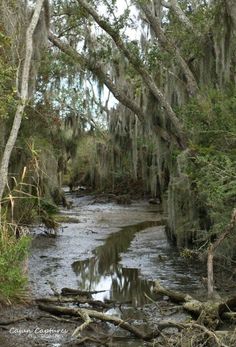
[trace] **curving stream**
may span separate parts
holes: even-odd
[[[191,292],[200,290],[203,286],[199,283],[199,279],[202,274],[202,270],[179,256],[175,248],[169,244],[165,236],[163,216],[158,208],[143,201],[134,203],[130,206],[122,206],[111,203],[101,204],[93,203],[94,197],[83,197],[79,198],[71,196],[74,207],[70,210],[61,210],[62,215],[73,218],[73,223],[62,223],[62,229],[56,238],[49,238],[40,232],[33,240],[30,261],[30,278],[33,293],[37,296],[51,294],[51,283],[59,290],[63,287],[79,288],[94,291],[106,291],[95,296],[99,299],[109,299],[121,301],[131,301],[135,305],[143,304],[146,300],[144,294],[145,292],[149,293],[153,280],[159,280],[162,284],[173,288]],[[77,217],[79,222],[74,222]]]
[[[64,287],[76,288],[93,291],[102,291],[92,296],[100,300],[113,300],[122,304],[122,310],[112,309],[109,313],[118,315],[125,319],[133,319],[145,329],[145,320],[154,325],[163,318],[156,306],[149,299],[154,298],[152,291],[154,281],[158,280],[165,286],[198,295],[204,290],[199,280],[203,275],[203,270],[193,263],[180,257],[177,251],[167,240],[164,229],[164,218],[159,206],[151,205],[144,201],[135,202],[128,206],[117,205],[113,203],[96,203],[93,196],[78,197],[70,195],[73,206],[70,210],[61,210],[61,215],[70,220],[66,223],[62,223],[62,228],[54,239],[46,236],[40,230],[36,230],[34,239],[32,243],[31,254],[29,262],[30,281],[32,294],[36,297],[52,295],[52,286],[59,291]],[[135,341],[129,340],[122,343],[118,342],[113,346],[143,346]],[[52,340],[48,346],[57,347],[62,346],[59,341],[55,344]],[[181,314],[177,314],[175,319],[182,319]]]

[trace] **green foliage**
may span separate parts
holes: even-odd
[[[154,42],[149,48],[146,57],[148,66],[151,71],[157,67],[158,66],[163,65],[166,67],[171,67],[173,56],[173,55],[166,51],[164,51]]]
[[[27,283],[27,279],[26,274],[23,273],[23,263],[27,258],[30,241],[29,237],[23,236],[18,240],[12,235],[11,237],[9,230],[9,226],[3,224],[2,230],[0,230],[0,300],[4,302],[8,302],[14,300],[22,300],[23,296],[25,292]]]
[[[188,162],[188,167],[187,171],[191,178],[198,197],[199,203],[204,205],[208,212],[212,225],[210,230],[214,233],[218,233],[222,232],[230,220],[231,214],[236,202],[236,162],[235,158],[236,152],[236,116],[235,118],[236,104],[235,89],[231,88],[224,92],[217,90],[209,90],[200,98],[192,100],[178,111],[179,116],[183,119],[185,125],[191,135],[191,141],[190,146],[193,151],[193,155]]]
[[[7,118],[9,112],[13,110],[15,106],[16,100],[16,90],[14,89],[14,85],[13,81],[16,74],[16,70],[5,58],[6,50],[8,50],[10,45],[10,39],[2,33],[0,33],[0,118]]]
[[[214,89],[208,89],[202,92],[202,96],[197,99],[192,99],[179,110],[178,111],[179,116],[181,117],[185,125],[195,138],[197,142],[196,134],[205,134],[205,140],[201,137],[199,138],[200,142],[209,140],[207,144],[209,145],[213,135],[219,143],[221,138],[225,140],[224,136],[235,136],[236,130],[236,119],[235,115],[236,107],[236,92],[234,88],[230,88],[226,91],[222,91]]]
[[[231,214],[235,204],[236,190],[236,163],[235,158],[223,152],[211,151],[208,152],[200,151],[195,159],[190,172],[194,183],[195,183],[198,194],[198,199],[204,202],[212,222],[212,230],[217,233],[222,231],[229,222]]]
[[[49,215],[53,215],[58,213],[59,211],[57,206],[50,201],[44,198],[43,198],[41,199],[40,200],[40,209],[47,213]]]
[[[79,142],[77,142],[77,148],[75,156],[72,161],[73,162],[69,163],[68,169],[70,173],[70,177],[69,181],[74,185],[78,185],[78,181],[84,177],[86,177],[86,176],[91,178],[91,170],[95,169],[96,165],[96,141],[98,141],[98,138],[97,140],[92,136],[88,135],[88,136],[85,135],[81,137]],[[86,183],[91,184],[91,181]]]

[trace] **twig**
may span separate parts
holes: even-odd
[[[92,320],[86,311],[82,309],[78,309],[77,311],[81,317],[84,321],[84,323],[75,329],[75,330],[72,335],[72,337],[76,337],[80,336],[80,332],[84,330],[91,322],[92,324]]]

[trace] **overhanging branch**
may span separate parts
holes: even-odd
[[[127,97],[126,93],[116,85],[113,82],[109,75],[103,71],[102,67],[98,64],[91,63],[86,57],[79,53],[74,49],[67,43],[63,42],[51,32],[49,34],[49,40],[57,47],[63,52],[75,60],[76,63],[87,69],[96,75],[106,86],[110,90],[114,96],[118,101],[129,109],[135,114],[136,114],[141,123],[145,122],[146,117],[144,112],[140,106],[134,101]],[[155,131],[164,141],[169,142],[175,142],[179,146],[179,140],[174,134],[170,134],[164,129],[157,125],[155,125]]]
[[[185,140],[186,135],[183,130],[182,124],[176,115],[168,101],[156,84],[150,73],[147,70],[140,59],[134,54],[130,50],[124,42],[116,29],[114,29],[110,23],[101,17],[92,6],[91,6],[84,0],[77,0],[78,2],[85,11],[92,16],[96,23],[112,38],[115,43],[117,47],[124,55],[128,60],[133,67],[139,74],[146,85],[157,101],[165,111],[163,113],[165,117],[171,124],[174,132],[175,132],[181,147],[184,148],[186,147]]]

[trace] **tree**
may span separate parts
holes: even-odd
[[[230,129],[234,129],[235,121],[231,120],[231,113],[235,83],[234,75],[235,63],[235,22],[233,18],[234,8],[232,1],[225,2],[218,0],[210,3],[202,1],[133,1],[127,2],[127,7],[117,16],[116,2],[103,1],[105,12],[96,1],[77,0],[77,2],[69,3],[60,2],[60,19],[55,18],[55,31],[49,34],[49,40],[63,52],[62,57],[66,61],[65,55],[70,58],[68,63],[78,69],[74,77],[83,76],[84,79],[92,79],[94,84],[105,85],[119,102],[109,113],[108,127],[112,140],[106,147],[113,146],[114,157],[107,159],[111,168],[111,162],[122,160],[117,153],[117,147],[122,151],[129,147],[133,168],[139,166],[138,174],[148,182],[147,186],[156,194],[158,183],[162,192],[168,192],[169,200],[169,226],[174,239],[178,240],[180,246],[187,245],[192,241],[193,234],[188,230],[205,230],[209,239],[211,232],[217,234],[226,228],[232,206],[231,186],[227,183],[221,183],[220,178],[223,174],[221,167],[222,157],[234,168],[230,147],[234,142],[230,137]],[[218,216],[221,212],[218,198],[213,200],[215,192],[214,188],[216,184],[220,187],[219,196],[224,196],[228,207],[224,222],[220,224]],[[209,176],[202,166],[207,161],[207,168],[220,173],[215,182],[213,175]],[[134,41],[128,34],[134,27],[136,32]],[[207,151],[213,153],[214,160],[207,158]],[[220,136],[223,130],[227,139],[225,143]],[[136,15],[135,20],[131,13],[135,5]],[[62,29],[62,18],[67,27]],[[223,155],[218,155],[221,149]]]
[[[15,115],[10,134],[4,149],[3,154],[1,161],[0,168],[0,203],[3,197],[5,187],[7,183],[9,163],[12,151],[16,141],[21,124],[24,113],[25,108],[28,102],[30,97],[29,93],[30,85],[30,80],[31,78],[30,73],[32,65],[32,59],[34,52],[34,34],[39,21],[42,10],[45,0],[37,0],[30,22],[26,31],[25,44],[24,62],[23,63],[21,76],[18,76],[17,86],[19,83],[19,97],[18,104],[16,110]],[[1,208],[1,202],[0,205]]]

